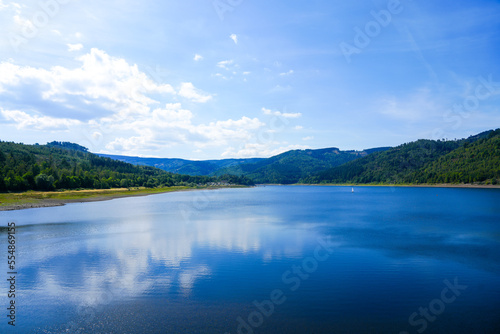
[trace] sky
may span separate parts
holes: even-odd
[[[351,1],[329,0],[168,0],[162,1],[0,0],[0,140],[44,144],[53,140],[74,142],[89,148],[91,152],[149,157],[180,158],[199,160],[272,156],[293,149],[338,147],[343,150],[359,150],[383,146],[394,146],[419,139],[463,138],[486,130],[500,127],[500,2],[491,0],[365,0]]]

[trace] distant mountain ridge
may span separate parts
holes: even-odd
[[[195,176],[206,176],[215,174],[217,170],[247,163],[254,163],[261,160],[265,160],[265,158],[235,159],[209,160],[202,161],[170,158],[146,158],[117,155],[97,154],[102,157],[105,157],[137,165],[142,165],[154,167],[173,173]]]
[[[498,145],[500,130],[489,130],[464,139],[454,140],[433,140],[423,139],[393,147],[384,147],[368,149],[361,151],[343,151],[335,147],[320,149],[291,150],[269,158],[233,159],[198,161],[178,159],[143,158],[100,154],[100,156],[135,164],[156,167],[172,173],[207,176],[233,175],[246,177],[258,184],[320,184],[324,183],[337,184],[351,183],[356,184],[411,184],[434,183],[496,183],[500,178],[500,149]]]
[[[339,148],[333,147],[331,148],[319,149],[293,150],[253,163],[242,164],[217,171],[216,175],[229,174],[240,175],[245,175],[257,183],[291,184],[299,182],[300,180],[313,174],[366,156],[372,153],[390,149],[389,147],[377,148],[361,151],[341,151]]]
[[[170,158],[147,158],[116,155],[98,154],[99,156],[134,164],[155,167],[173,173],[195,176],[220,176],[226,174],[240,176],[244,175],[259,183],[272,183],[289,184],[294,183],[317,172],[363,157],[372,153],[390,149],[390,147],[374,148],[361,151],[342,151],[337,147],[319,149],[293,150],[268,158],[230,159],[200,161]]]

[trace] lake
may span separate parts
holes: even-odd
[[[0,282],[2,309],[0,332],[41,333],[386,333],[500,333],[500,189],[417,188],[403,187],[354,187],[354,192],[348,187],[289,186],[268,186],[252,188],[192,191],[0,213],[1,226],[16,222],[16,330],[7,324],[9,282],[4,279]],[[0,233],[2,277],[7,273],[7,230]]]

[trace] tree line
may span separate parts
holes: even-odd
[[[27,145],[0,141],[0,192],[12,191],[16,192],[30,190],[49,191],[63,189],[99,189],[141,187],[153,188],[158,187],[206,185],[216,183],[248,185],[254,184],[251,180],[243,176],[224,175],[217,177],[183,175],[171,173],[149,166],[138,166],[108,158],[100,157],[91,153],[85,148],[76,144],[69,143],[53,142],[46,145]]]

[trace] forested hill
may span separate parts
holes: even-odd
[[[217,171],[218,174],[227,174],[244,175],[250,178],[256,183],[266,183],[289,184],[297,183],[301,179],[312,175],[317,172],[355,160],[375,152],[379,152],[391,149],[387,147],[385,148],[378,148],[362,151],[342,151],[337,148],[295,150],[290,151],[253,163],[242,164]]]
[[[218,177],[192,176],[169,173],[153,167],[145,166],[135,166],[131,164],[98,156],[87,152],[87,149],[76,144],[56,142],[52,142],[47,145],[27,145],[8,142],[0,142],[0,191],[50,190],[63,189],[103,189],[123,187],[148,187],[207,184],[208,183],[219,182],[248,185],[253,184],[250,180],[244,177],[226,175]]]
[[[84,147],[77,144],[62,142],[53,142],[46,145],[26,145],[0,141],[0,192],[11,191],[72,189],[102,189],[124,187],[153,187],[186,185],[190,186],[218,182],[233,184],[275,183],[286,184],[296,183],[319,184],[324,183],[339,184],[346,183],[369,184],[409,184],[466,183],[497,184],[500,179],[500,128],[460,140],[448,141],[421,140],[404,144],[394,148],[380,148],[362,151],[342,151],[336,148],[313,150],[294,150],[266,159],[198,161],[195,165],[183,160],[181,167],[194,173],[205,173],[209,170],[217,176],[184,175],[167,172],[151,166],[137,165],[92,154]],[[164,159],[173,164],[179,159]]]
[[[445,141],[422,140],[401,145],[385,152],[380,152],[319,173],[311,177],[301,179],[303,183],[352,183],[367,184],[372,183],[395,184],[471,183],[479,183],[496,184],[500,178],[500,128],[499,130],[486,132],[461,140]]]
[[[73,143],[68,142],[64,142],[52,141],[54,142],[47,143],[46,146],[48,147],[52,147],[63,148],[68,150],[72,150],[84,152],[88,152],[89,151],[86,147]]]
[[[419,183],[425,182],[428,183],[485,183],[498,184],[500,181],[500,128],[489,134],[488,138],[483,138],[473,142],[465,141],[462,146],[432,162],[419,170],[409,175],[409,179]]]
[[[196,176],[197,175],[207,175],[205,176],[213,175],[221,169],[247,163],[252,163],[265,159],[261,158],[237,159],[207,160],[202,161],[168,158],[149,158],[126,156],[116,155],[98,154],[99,156],[130,163],[136,165],[143,165],[155,167],[169,172]]]

